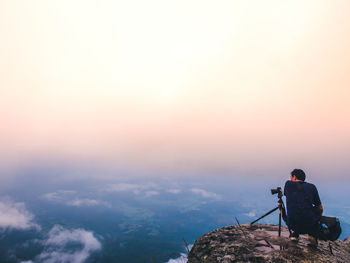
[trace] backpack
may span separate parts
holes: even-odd
[[[338,218],[334,217],[321,216],[319,223],[320,225],[320,230],[318,238],[325,241],[334,241],[338,239],[342,231],[339,220]]]

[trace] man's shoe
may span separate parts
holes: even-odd
[[[291,239],[290,240],[296,243],[298,242],[298,238],[293,236],[289,238]]]

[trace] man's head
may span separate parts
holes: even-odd
[[[295,169],[291,172],[291,176],[292,178],[294,177],[298,180],[305,181],[306,176],[304,171],[301,169]]]

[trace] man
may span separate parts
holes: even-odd
[[[313,184],[305,182],[306,175],[302,169],[294,169],[291,173],[290,180],[287,181],[284,188],[284,195],[286,196],[287,214],[287,224],[290,231],[290,237],[292,241],[297,242],[298,240],[299,234],[309,234],[310,246],[317,247],[317,238],[319,230],[319,219],[323,212],[323,208],[319,196],[317,189]]]

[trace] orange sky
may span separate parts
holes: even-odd
[[[212,167],[229,171],[288,169],[299,166],[326,174],[332,171],[334,176],[345,177],[349,166],[347,159],[350,153],[350,90],[350,1],[345,1],[175,1],[26,1],[6,0],[0,2],[0,96],[0,154],[4,163],[36,156],[63,156],[71,160],[92,159],[112,164],[117,162],[146,169],[176,169],[180,166],[198,170]]]

